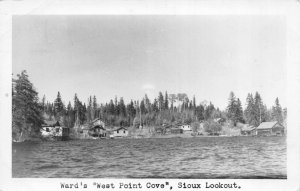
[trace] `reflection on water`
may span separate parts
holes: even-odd
[[[286,178],[286,142],[285,137],[203,137],[199,138],[182,138],[160,139],[124,139],[102,140],[81,140],[61,142],[50,142],[13,144],[12,151],[12,173],[13,177],[27,177],[100,178],[197,178],[201,179],[208,178]]]

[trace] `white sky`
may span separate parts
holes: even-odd
[[[286,90],[286,34],[284,17],[274,16],[242,16],[237,16],[94,16],[13,16],[13,73],[18,74],[21,70],[26,69],[41,98],[45,93],[47,100],[53,101],[59,90],[66,104],[69,100],[73,103],[74,93],[78,94],[80,100],[86,101],[89,95],[96,95],[99,102],[107,102],[116,96],[124,97],[126,104],[132,99],[141,99],[146,92],[151,99],[157,96],[159,91],[171,93],[187,93],[191,99],[194,94],[198,103],[204,100],[212,101],[215,106],[224,109],[228,101],[229,92],[233,91],[244,105],[248,93],[258,91],[269,108],[278,96],[282,106],[286,106],[285,94]]]

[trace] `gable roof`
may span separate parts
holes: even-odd
[[[103,130],[107,130],[102,126],[100,125],[96,125],[92,127],[89,129],[94,129],[98,128]]]
[[[277,121],[272,121],[274,122],[263,122],[256,128],[259,129],[270,129],[278,123]]]
[[[60,125],[59,121],[51,120],[44,120],[44,125],[43,123],[42,127],[51,127],[60,126]]]
[[[122,127],[117,127],[113,129],[113,131],[117,131],[122,129],[127,130],[126,128]]]
[[[243,131],[251,131],[255,129],[256,127],[255,126],[251,126],[247,124],[245,125],[240,129]]]

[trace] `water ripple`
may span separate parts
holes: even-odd
[[[181,138],[165,139],[126,139],[104,140],[82,140],[63,142],[49,142],[18,144],[13,144],[12,161],[12,169],[13,177],[24,177],[28,178],[33,177],[78,178],[199,178],[203,179],[208,178],[258,178],[262,179],[267,178],[286,178],[286,141],[284,137],[200,137],[202,138],[185,139]]]

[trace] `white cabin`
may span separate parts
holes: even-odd
[[[192,131],[192,129],[190,125],[181,125],[180,128],[181,129],[184,131]]]
[[[113,137],[127,137],[128,135],[128,130],[123,127],[122,127],[115,129],[113,132]]]
[[[63,127],[62,127],[58,121],[57,121],[52,123],[50,122],[46,123],[46,125],[43,125],[41,131],[42,136],[45,137],[59,137],[68,136],[69,134],[69,128]]]

